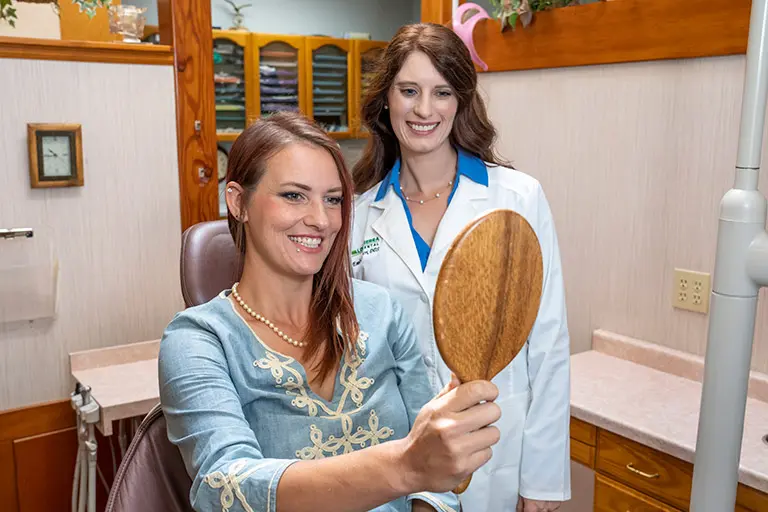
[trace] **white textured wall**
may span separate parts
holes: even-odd
[[[252,3],[252,6],[244,10],[245,24],[250,31],[257,32],[284,34],[313,35],[317,34],[340,37],[346,32],[368,32],[374,40],[389,40],[400,26],[418,20],[414,15],[414,0],[254,0],[250,2],[234,2],[237,4]],[[232,9],[224,0],[212,0],[212,24],[227,30],[232,24]]]
[[[335,37],[342,37],[345,32],[367,32],[376,40],[389,40],[401,25],[419,21],[421,0],[234,0],[235,5],[253,4],[242,11],[245,17],[244,23],[250,31],[263,33],[309,35],[320,34]],[[223,0],[212,0],[212,25],[227,30],[232,24],[232,7]],[[133,0],[131,4],[148,8],[146,14],[148,24],[157,24],[157,0]]]
[[[480,81],[488,99],[491,118],[500,132],[499,150],[519,168],[541,180],[554,211],[563,258],[571,330],[574,352],[588,349],[592,329],[601,328],[701,355],[705,352],[708,316],[672,309],[672,283],[674,267],[713,272],[719,203],[723,195],[733,184],[745,60],[743,56],[726,57],[520,72],[483,74]],[[752,368],[768,372],[768,294],[762,290]],[[760,189],[768,193],[768,172],[762,171]]]
[[[3,81],[0,103],[0,227],[31,227],[50,232],[59,262],[58,314],[56,320],[0,324],[0,410],[66,397],[70,391],[68,352],[158,338],[174,313],[183,307],[179,287],[180,208],[177,163],[173,73],[172,66],[155,66],[0,59]],[[79,188],[32,190],[29,185],[26,126],[27,122],[78,123],[82,125],[85,187]]]
[[[12,6],[16,11],[17,18],[13,28],[6,20],[0,20],[0,36],[35,38],[61,39],[60,21],[58,16],[53,9],[52,4],[41,4],[20,2],[12,1]]]

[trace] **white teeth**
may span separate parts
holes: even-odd
[[[310,248],[314,249],[320,246],[322,240],[321,238],[307,237],[297,237],[289,236],[289,239],[294,242],[304,246]]]
[[[429,125],[418,125],[409,123],[410,128],[411,127],[415,130],[421,132],[428,132],[434,129],[437,125],[437,123]]]

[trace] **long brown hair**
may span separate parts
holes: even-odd
[[[391,125],[388,112],[384,107],[387,102],[387,95],[406,58],[415,50],[425,53],[438,71],[447,81],[457,96],[458,108],[449,139],[452,144],[490,164],[505,165],[493,149],[497,133],[488,118],[485,106],[477,90],[477,75],[467,47],[457,34],[445,26],[429,23],[406,25],[400,28],[388,45],[380,60],[361,109],[362,121],[372,134],[361,157],[353,169],[356,192],[361,193],[369,189],[384,178],[399,156],[399,144]]]
[[[317,366],[318,378],[323,379],[334,369],[339,362],[346,346],[356,355],[356,342],[359,330],[352,300],[350,255],[348,249],[352,207],[353,183],[338,144],[314,123],[302,115],[294,113],[278,113],[266,118],[261,118],[246,128],[233,144],[230,150],[226,181],[239,183],[245,191],[241,198],[241,209],[246,205],[267,169],[268,161],[286,146],[293,143],[304,143],[326,150],[335,161],[342,186],[342,226],[320,271],[314,276],[308,328],[304,338],[308,342],[306,356],[311,361],[324,344],[326,348]],[[228,225],[236,245],[244,258],[247,245],[245,224],[228,212]]]

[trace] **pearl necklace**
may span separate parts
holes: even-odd
[[[288,343],[296,347],[302,348],[306,346],[306,343],[301,341],[295,340],[283,332],[269,320],[252,310],[252,308],[242,299],[237,290],[239,282],[232,285],[232,294],[240,306],[250,315],[257,320],[260,321],[269,327],[281,338]]]

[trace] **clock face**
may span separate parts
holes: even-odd
[[[228,162],[228,156],[226,152],[219,146],[217,153],[218,161],[217,163],[218,167],[218,177],[219,181],[225,179],[227,170]]]
[[[72,156],[71,139],[68,135],[43,135],[40,140],[42,156],[42,163],[41,170],[42,178],[52,178],[69,177],[73,175],[73,160]]]

